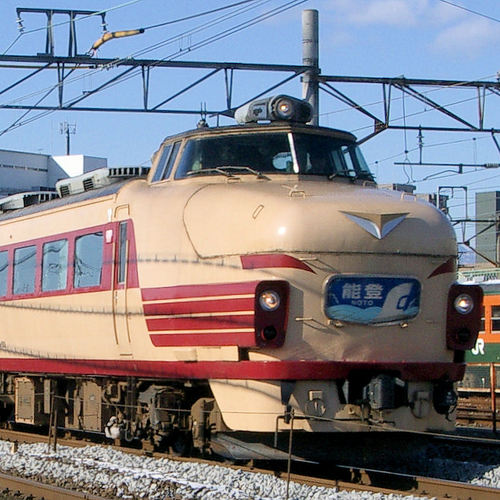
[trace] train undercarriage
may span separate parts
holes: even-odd
[[[92,377],[48,377],[2,373],[0,377],[0,419],[2,424],[32,426],[40,428],[53,426],[71,433],[91,433],[127,445],[140,445],[146,449],[165,451],[178,455],[188,455],[193,447],[205,453],[209,447],[211,433],[223,431],[224,427],[207,382],[157,381],[132,378],[123,379]]]
[[[215,455],[234,460],[260,459],[265,460],[287,460],[290,434],[289,430],[273,433],[234,432],[226,427],[207,381],[157,380],[133,378],[118,378],[67,376],[42,376],[31,374],[0,373],[0,423],[12,427],[29,427],[49,434],[56,429],[67,434],[92,436],[100,441],[106,440],[125,446],[141,447],[145,450],[168,452],[179,457],[194,454]],[[361,463],[366,466],[375,464],[384,454],[391,460],[401,460],[400,453],[404,450],[406,460],[409,450],[422,448],[422,437],[401,432],[358,432],[312,433],[294,429],[292,458],[312,460],[334,460],[341,463]],[[289,424],[291,415],[285,410],[279,420]],[[376,450],[374,460],[370,451]],[[407,446],[413,440],[413,446]]]

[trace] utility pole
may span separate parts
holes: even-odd
[[[76,134],[76,124],[69,124],[67,121],[60,123],[60,133],[66,135],[66,155],[70,155],[70,135],[72,135]]]
[[[303,76],[303,88],[302,97],[310,103],[313,109],[313,115],[312,119],[309,123],[313,125],[319,125],[319,85],[318,81],[319,69],[319,30],[318,11],[313,9],[303,10],[302,17],[302,65],[312,67],[306,71]]]

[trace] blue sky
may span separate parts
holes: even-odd
[[[155,59],[175,57],[180,60],[231,61],[261,63],[301,64],[301,17],[303,9],[318,9],[320,22],[320,68],[324,75],[368,76],[497,81],[500,68],[500,2],[496,0],[449,0],[455,4],[482,14],[474,14],[442,0],[310,0],[232,35],[198,49],[198,43],[259,14],[286,4],[286,0],[263,0],[241,5],[247,12],[213,25],[217,18],[236,9],[147,30],[143,35],[108,42],[99,49],[98,57],[141,57]],[[39,112],[32,112],[21,120],[22,125],[0,135],[0,148],[57,154],[65,154],[65,139],[60,133],[60,122],[76,123],[76,134],[71,137],[72,153],[108,157],[110,165],[148,164],[150,157],[165,136],[194,127],[198,118],[193,116],[74,112],[59,111],[38,117]],[[58,1],[4,0],[0,3],[0,54],[33,55],[45,49],[45,16],[32,14],[22,15],[25,34],[18,38],[16,7],[35,7],[95,10],[108,9],[106,16],[109,31],[138,28],[182,18],[237,2],[191,0],[183,2],[167,0]],[[422,192],[435,192],[439,186],[467,186],[470,200],[477,191],[500,189],[500,169],[479,170],[467,169],[461,176],[454,169],[409,166],[419,159],[417,132],[385,131],[363,145],[365,156],[380,183],[411,182]],[[500,154],[489,134],[424,132],[423,160],[427,162],[500,163]],[[320,121],[322,125],[349,130],[361,137],[370,132],[373,125],[361,115],[322,92],[320,98]],[[0,104],[34,103],[52,88],[42,103],[55,103],[55,71],[47,72],[0,96]],[[223,75],[218,75],[169,104],[173,108],[200,108],[202,101],[210,109],[224,109]],[[399,124],[455,125],[437,113],[409,98],[395,95],[393,114]],[[204,75],[206,71],[153,70],[151,77],[151,100],[157,102]],[[474,91],[454,90],[432,90],[431,97],[477,124],[478,103]],[[235,74],[233,103],[242,102],[286,76],[253,72]],[[114,105],[126,101],[141,106],[141,77],[137,75],[99,94],[90,104]],[[65,100],[77,97],[115,74],[90,69],[79,73],[65,86]],[[337,86],[372,112],[381,113],[381,87],[357,85]],[[100,18],[88,18],[77,22],[79,50],[84,53],[101,34]],[[485,126],[500,128],[500,95],[486,95]],[[67,24],[55,28],[56,55],[67,55]],[[22,115],[20,111],[0,110],[0,131],[5,129]],[[458,189],[450,203],[456,218],[465,213],[465,198]],[[0,68],[2,88],[28,73]],[[296,79],[274,92],[301,96],[301,83]],[[190,34],[168,43],[165,41],[189,30]],[[65,21],[66,17],[54,17],[54,23]]]

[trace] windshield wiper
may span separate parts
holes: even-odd
[[[257,178],[262,179],[270,180],[270,178],[262,173],[247,166],[238,166],[225,165],[217,167],[197,170],[187,172],[186,176],[187,175],[200,175],[205,174],[218,173],[223,175],[227,177],[236,177],[231,171],[242,172],[248,172],[255,175]]]
[[[218,168],[226,168],[238,171],[246,171],[251,173],[257,176],[257,178],[262,179],[270,180],[270,178],[262,173],[262,172],[256,170],[250,167],[246,166],[223,166]]]
[[[186,173],[186,176],[189,176],[200,175],[217,173],[228,177],[234,177],[234,175],[229,172],[225,172],[224,167],[217,167],[215,168],[211,168],[195,170],[192,170]]]
[[[332,181],[335,177],[339,176],[347,178],[352,182],[353,182],[358,179],[358,175],[356,171],[353,169],[342,169],[344,170],[339,170],[332,174],[328,175],[328,179]]]

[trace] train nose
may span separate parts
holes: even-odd
[[[292,187],[281,185],[275,181],[257,185],[244,183],[229,185],[217,184],[206,186],[195,193],[186,204],[184,212],[184,224],[190,240],[198,254],[203,257],[210,257],[274,251],[287,252],[346,252],[442,255],[456,255],[455,234],[443,214],[428,204],[418,201],[413,197],[404,199],[385,190],[365,187],[321,182],[303,182]]]

